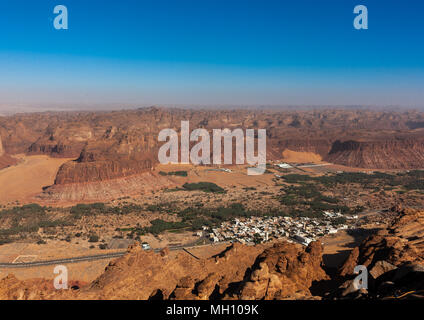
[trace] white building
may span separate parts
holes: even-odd
[[[289,169],[294,167],[287,163],[279,163],[281,164],[277,164],[277,166],[284,169]]]

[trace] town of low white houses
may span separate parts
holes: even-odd
[[[305,217],[255,217],[235,219],[229,222],[223,222],[219,228],[213,228],[208,236],[212,242],[231,241],[236,241],[245,244],[253,244],[267,241],[273,239],[282,239],[291,240],[306,245],[324,235],[337,233],[340,230],[349,228],[348,224],[356,220],[359,216],[345,216],[337,212],[332,212],[324,211],[325,218],[321,219],[316,219]],[[340,217],[346,217],[346,224],[340,224]],[[209,230],[205,226],[204,231]],[[203,234],[200,231],[199,235]]]

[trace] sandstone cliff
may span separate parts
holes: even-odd
[[[424,165],[424,136],[410,137],[394,137],[390,140],[386,139],[367,141],[357,141],[351,140],[342,142],[338,140],[333,143],[330,151],[325,159],[330,162],[340,164],[351,167],[357,167],[381,169],[397,169],[420,168]]]
[[[16,159],[13,158],[4,153],[6,152],[5,151],[3,147],[1,136],[0,137],[0,169],[10,166],[17,163]]]
[[[323,248],[319,242],[313,242],[307,247],[285,242],[278,243],[265,249],[260,246],[246,246],[235,243],[219,254],[208,259],[196,258],[184,251],[172,256],[166,248],[158,253],[143,250],[137,243],[129,248],[126,255],[111,262],[106,268],[103,274],[90,284],[83,284],[73,281],[74,289],[57,291],[52,288],[52,282],[41,279],[19,281],[12,274],[0,281],[0,299],[169,299],[173,300],[188,299],[198,300],[243,299],[424,299],[424,210],[405,209],[400,212],[389,227],[368,238],[358,247],[354,248],[337,275],[330,276],[324,272],[322,258]],[[368,289],[356,290],[353,284],[354,275],[353,270],[356,265],[365,265],[369,271]],[[316,284],[325,283],[334,289],[321,296],[316,296]],[[334,288],[341,280],[341,286]]]
[[[424,211],[410,209],[406,209],[399,212],[399,214],[388,229],[380,231],[379,234],[372,236],[367,239],[358,247],[354,248],[345,262],[340,269],[340,275],[346,278],[346,282],[340,287],[340,291],[335,295],[347,298],[369,298],[388,299],[405,298],[424,299]],[[369,286],[368,290],[360,292],[354,290],[352,286],[354,266],[363,265],[367,267],[369,274]]]
[[[214,129],[267,129],[267,160],[281,159],[283,152],[288,150],[313,153],[313,159],[321,158],[330,162],[354,167],[376,169],[407,169],[422,168],[424,161],[424,113],[415,111],[389,112],[358,110],[325,110],[303,111],[255,110],[205,110],[157,108],[153,107],[129,111],[52,113],[21,114],[9,117],[0,117],[0,134],[6,154],[12,155],[17,153],[38,154],[45,154],[56,157],[68,157],[76,159],[63,165],[57,175],[55,186],[109,181],[129,177],[147,172],[157,164],[157,151],[161,144],[156,140],[161,129],[170,128],[180,132],[182,120],[190,121],[190,129],[204,128],[210,132]],[[3,158],[0,163],[9,163]],[[49,195],[55,190],[51,189]]]
[[[322,249],[320,243],[313,243],[306,248],[284,242],[264,251],[259,246],[245,246],[238,244],[233,244],[220,254],[209,259],[197,259],[182,251],[172,258],[167,250],[157,253],[142,250],[137,244],[128,249],[128,254],[111,262],[106,268],[104,273],[89,285],[73,290],[58,291],[53,289],[51,282],[39,279],[19,281],[12,274],[0,281],[0,299],[177,299],[193,299],[197,300],[224,299],[313,299],[309,289],[313,281],[327,279],[327,274],[321,269]]]
[[[422,155],[423,128],[420,124],[424,122],[424,113],[409,111],[399,113],[356,110],[277,111],[231,110],[193,110],[154,108],[128,111],[87,113],[53,113],[23,114],[10,117],[0,117],[0,134],[3,138],[4,148],[8,154],[21,153],[40,153],[63,157],[79,157],[85,147],[90,148],[97,143],[98,151],[106,153],[110,145],[118,145],[125,150],[125,144],[131,148],[136,146],[144,150],[150,150],[158,146],[157,135],[161,129],[170,128],[179,131],[181,120],[189,120],[191,129],[200,127],[210,130],[220,128],[260,128],[267,129],[269,157],[281,156],[281,152],[287,149],[298,151],[316,152],[325,158],[330,152],[332,160],[367,167],[375,162],[381,167],[389,167],[391,162],[383,159],[377,161],[361,160],[359,155],[352,154],[353,159],[349,160],[349,154],[337,155],[342,152],[357,150],[371,153],[385,150],[385,154],[396,159],[400,153],[393,152],[400,147],[403,155]],[[416,167],[417,163],[411,161],[410,165]]]

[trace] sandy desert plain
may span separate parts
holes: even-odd
[[[247,165],[204,165],[160,164],[156,162],[157,150],[156,131],[166,125],[178,127],[181,115],[210,128],[218,122],[212,115],[182,110],[171,111],[152,108],[126,112],[90,114],[56,113],[18,115],[3,124],[0,154],[0,277],[5,291],[0,293],[3,298],[145,299],[162,297],[168,299],[257,298],[284,299],[323,298],[340,290],[349,296],[348,276],[355,261],[362,261],[374,269],[380,266],[378,249],[390,245],[393,237],[401,237],[386,252],[391,252],[384,262],[401,269],[405,254],[410,261],[421,263],[424,231],[422,223],[423,193],[423,130],[421,121],[411,123],[417,114],[368,113],[350,111],[295,114],[264,113],[239,115],[223,112],[230,126],[248,127],[257,122],[270,128],[266,173],[255,176],[247,175]],[[55,278],[54,267],[58,264],[67,265],[74,292],[57,295],[51,291],[51,280]],[[115,290],[131,280],[132,271],[153,275],[137,280],[146,290]],[[258,273],[277,280],[276,289],[261,294],[263,286]],[[32,124],[39,118],[46,119],[57,127]],[[18,126],[26,128],[17,141],[13,134]],[[47,291],[21,290],[39,285]],[[151,119],[161,119],[162,123],[150,128]],[[187,271],[194,269],[195,279],[187,278]],[[372,246],[372,260],[365,247]],[[321,283],[331,282],[331,290]],[[199,292],[199,287],[206,286],[205,293]],[[289,133],[280,136],[279,129]],[[333,139],[325,136],[332,131]],[[261,261],[269,261],[266,268]],[[368,131],[375,126],[379,131]]]
[[[225,166],[232,171],[227,172],[205,166],[183,165],[159,165],[154,169],[158,172],[174,172],[183,171],[187,172],[187,177],[172,176],[170,179],[176,188],[150,192],[146,194],[135,194],[108,201],[106,205],[114,207],[126,206],[132,204],[140,207],[134,212],[123,216],[97,215],[90,217],[85,217],[75,225],[55,229],[55,236],[51,237],[51,231],[40,229],[34,238],[17,240],[11,243],[3,244],[0,248],[0,263],[41,261],[119,252],[124,252],[127,247],[113,249],[105,248],[100,249],[96,243],[90,242],[88,238],[73,236],[83,231],[87,235],[94,233],[100,236],[99,243],[108,243],[116,239],[131,239],[124,230],[136,226],[147,226],[153,219],[162,219],[168,221],[179,221],[168,212],[173,208],[177,211],[190,206],[208,206],[213,208],[224,204],[241,203],[253,210],[260,207],[263,211],[279,209],[280,203],[277,199],[281,186],[274,176],[282,171],[275,166],[266,174],[258,176],[248,176],[246,172],[247,166]],[[45,186],[53,185],[58,168],[70,159],[53,158],[43,155],[28,156],[18,155],[16,165],[0,170],[0,205],[4,208],[8,208],[36,203],[51,208],[51,214],[56,214],[63,209],[77,204],[67,201],[47,201],[37,198]],[[200,237],[193,231],[183,229],[167,231],[157,235],[148,234],[137,237],[138,241],[149,243],[151,248],[159,249],[171,246],[200,246],[189,250],[197,256],[207,258],[224,250],[228,243],[216,244]],[[309,152],[304,153],[287,150],[281,158],[288,163],[305,163],[319,165],[315,167],[283,170],[285,174],[294,174],[298,173],[317,176],[332,172],[359,172],[363,170],[323,162],[320,156]],[[348,234],[344,229],[335,234],[325,236],[321,240],[325,248],[324,252],[331,266],[336,267],[346,258],[352,246],[359,244],[364,237],[358,238]],[[96,279],[112,259],[102,259],[93,261],[68,264],[70,279],[83,283],[88,283]],[[0,269],[0,278],[12,273],[19,279],[45,278],[52,279],[56,276],[52,271],[54,266],[50,266]],[[196,183],[205,181],[214,183],[227,190],[226,194],[219,194],[178,190],[184,183]],[[375,195],[364,193],[355,197],[355,202],[372,210],[379,207],[374,201]],[[407,202],[414,206],[414,196],[406,197],[393,192],[390,196],[391,203]],[[159,204],[163,207],[153,210],[147,207]],[[276,240],[267,242],[264,246],[271,246]],[[122,241],[126,247],[131,241]],[[329,189],[325,194],[334,195]],[[87,204],[94,203],[88,200]],[[38,243],[42,239],[43,243]]]

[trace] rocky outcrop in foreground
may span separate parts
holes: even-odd
[[[247,300],[262,299],[270,300],[275,299],[298,299],[313,298],[309,289],[314,281],[328,280],[329,278],[322,268],[322,256],[323,250],[322,245],[318,242],[313,242],[304,250],[299,250],[297,245],[285,243],[276,244],[271,248],[267,249],[261,254],[258,257],[247,280],[242,283],[240,291],[236,298]]]
[[[391,137],[389,134],[388,138],[365,141],[359,141],[349,140],[343,142],[339,141],[334,142],[330,151],[325,158],[327,161],[351,167],[358,167],[382,169],[389,168],[401,169],[416,168],[422,168],[424,161],[424,139],[423,135],[414,137]],[[395,151],[399,156],[392,156]]]
[[[344,264],[340,269],[340,276],[345,277],[345,281],[336,294],[338,298],[376,298],[380,299],[411,298],[417,298],[424,299],[424,211],[410,209],[406,209],[401,211],[390,227],[367,239],[358,247],[354,248]],[[369,290],[356,291],[353,287],[353,272],[356,265],[363,265],[367,267],[369,274]]]
[[[424,299],[424,211],[409,209],[400,211],[389,227],[364,240],[360,246],[353,249],[347,259],[336,274],[328,275],[322,261],[323,248],[320,242],[313,242],[306,247],[286,242],[276,243],[272,247],[254,246],[246,246],[235,243],[219,254],[207,259],[197,258],[185,251],[179,251],[175,256],[165,249],[158,253],[151,251],[144,251],[137,243],[129,248],[126,255],[111,262],[106,268],[103,274],[89,285],[73,282],[70,289],[57,291],[52,286],[52,281],[37,279],[21,281],[10,275],[0,281],[0,299],[168,299],[172,300],[269,299],[287,300],[292,299]],[[368,270],[368,288],[358,290],[354,285],[354,267],[363,264]]]
[[[233,244],[220,254],[208,259],[197,259],[183,251],[172,258],[167,250],[157,253],[142,250],[139,245],[134,245],[128,250],[128,254],[111,262],[106,268],[104,273],[90,285],[79,288],[74,284],[74,289],[57,291],[52,288],[52,282],[39,279],[19,281],[12,274],[0,281],[0,299],[170,299],[174,300],[189,299],[199,300],[220,299],[314,299],[309,289],[314,281],[328,279],[321,266],[322,256],[322,246],[317,242],[311,243],[307,248],[297,245],[284,242],[263,251],[259,246],[246,246],[239,244]]]

